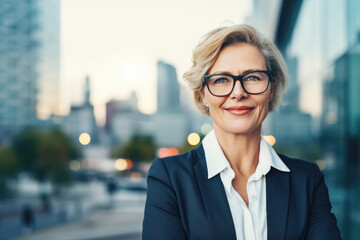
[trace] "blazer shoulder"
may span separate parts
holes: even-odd
[[[314,170],[317,174],[321,172],[320,171],[317,165],[317,164],[314,163],[309,161],[293,158],[282,154],[278,154],[281,159],[290,170],[291,173],[295,174],[308,175],[314,172]]]
[[[163,158],[156,158],[153,162],[149,171],[149,176],[153,175],[157,175],[157,173],[161,169],[166,170],[171,176],[171,173],[182,171],[190,171],[192,170],[194,165],[198,163],[200,160],[204,158],[204,154],[203,149],[201,143],[197,148],[181,154],[167,157]]]

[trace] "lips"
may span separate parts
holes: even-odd
[[[255,107],[243,106],[235,106],[231,107],[225,108],[226,111],[233,115],[235,115],[240,116],[245,115],[251,112],[254,108]]]

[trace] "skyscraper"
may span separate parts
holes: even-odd
[[[30,126],[36,123],[37,117],[44,118],[48,117],[52,113],[57,113],[59,92],[58,88],[59,80],[59,38],[60,2],[57,0],[34,0],[30,1],[12,0],[0,0],[0,103],[0,141],[8,140],[17,132],[26,126]]]
[[[157,112],[173,112],[181,108],[180,101],[180,87],[177,78],[176,69],[171,65],[161,61],[158,61],[157,64],[158,73],[157,90]]]
[[[160,146],[167,147],[179,146],[186,141],[188,125],[186,117],[180,102],[180,86],[177,80],[176,70],[174,66],[160,61],[157,64],[158,68],[157,107],[157,112],[154,117],[155,129],[155,140]]]
[[[98,134],[95,116],[94,113],[94,108],[90,100],[90,79],[88,75],[85,79],[84,92],[84,99],[83,104],[79,105],[72,105],[70,109],[70,113],[66,116],[62,124],[63,130],[71,137],[75,140],[79,137],[81,133],[88,133],[91,137],[91,143],[97,143],[98,139]]]

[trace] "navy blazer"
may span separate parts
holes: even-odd
[[[143,225],[143,240],[164,240],[187,239],[221,240],[236,239],[236,235],[231,213],[224,188],[219,174],[208,180],[207,167],[203,148],[201,144],[195,150],[179,155],[155,160],[150,169],[148,177],[148,188]],[[282,172],[272,167],[266,176],[267,231],[269,240],[296,239],[336,240],[341,238],[335,217],[331,212],[331,205],[323,176],[316,164],[279,155],[282,160],[291,172]]]

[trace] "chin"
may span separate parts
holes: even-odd
[[[237,135],[250,134],[256,132],[254,129],[232,129],[227,132],[234,134],[235,135]]]
[[[243,124],[236,123],[238,124],[230,124],[226,126],[223,128],[222,129],[229,133],[232,133],[238,135],[244,134],[248,134],[257,132],[257,130],[262,126],[257,126],[241,123]]]

